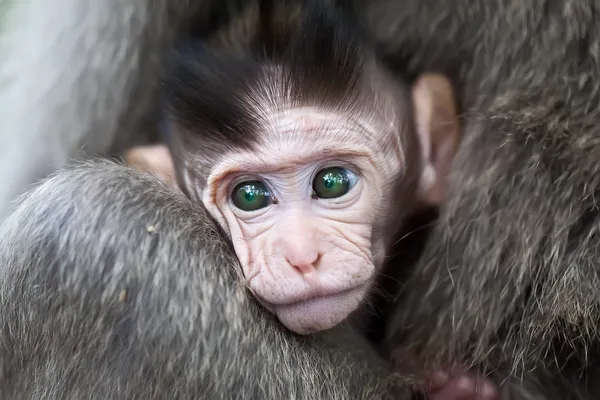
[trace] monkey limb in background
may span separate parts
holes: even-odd
[[[492,370],[503,364],[513,366],[516,376],[545,373],[544,382],[569,381],[577,395],[554,393],[561,398],[594,398],[600,313],[600,280],[598,262],[600,258],[600,217],[596,201],[600,187],[600,132],[598,128],[600,65],[598,54],[600,9],[595,1],[514,1],[494,2],[467,0],[455,2],[433,1],[382,1],[356,2],[391,63],[414,77],[424,69],[449,75],[459,91],[459,99],[465,114],[463,121],[464,137],[453,165],[447,202],[442,207],[440,217],[412,281],[408,281],[389,332],[392,349],[404,343],[428,362],[452,363],[457,359]]]

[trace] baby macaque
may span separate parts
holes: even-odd
[[[192,38],[176,50],[164,83],[166,144],[132,149],[125,158],[129,163],[156,173],[182,189],[190,198],[201,201],[230,238],[252,294],[287,327],[300,335],[328,329],[347,318],[365,297],[401,225],[419,206],[439,204],[444,199],[445,181],[460,134],[452,86],[444,77],[425,73],[410,88],[382,66],[368,43],[356,35],[357,30],[323,4],[308,2],[294,12],[278,12],[297,3],[274,2],[270,15],[257,14],[259,29],[251,29],[233,45],[223,40],[204,41]],[[439,399],[459,398],[472,392],[455,385],[457,390],[435,383]]]
[[[291,330],[303,334],[331,328],[354,311],[367,292],[375,274],[383,264],[387,249],[405,218],[421,205],[438,203],[443,196],[443,183],[458,137],[458,127],[451,85],[445,78],[432,74],[421,76],[409,94],[400,82],[395,82],[384,72],[373,69],[372,83],[380,86],[371,99],[366,96],[368,81],[354,100],[340,96],[340,102],[357,101],[338,109],[295,103],[295,99],[284,99],[284,89],[277,86],[279,77],[265,77],[264,88],[250,86],[257,98],[255,106],[248,98],[248,115],[240,118],[258,118],[237,136],[206,136],[182,125],[202,116],[189,114],[190,121],[178,121],[184,114],[173,108],[173,133],[169,149],[163,145],[137,147],[128,152],[125,161],[142,169],[156,173],[168,183],[177,184],[187,193],[201,201],[230,237],[253,295]],[[189,81],[190,88],[175,88],[180,101],[192,101],[191,87],[201,87],[209,82]],[[269,104],[261,90],[272,90],[282,104]],[[277,69],[265,63],[264,68]]]
[[[201,201],[230,237],[253,294],[291,330],[303,334],[330,328],[340,322],[356,309],[384,261],[386,250],[403,220],[419,206],[436,204],[443,198],[444,180],[458,137],[458,128],[451,86],[445,78],[432,74],[422,75],[409,93],[399,84],[381,72],[372,79],[389,79],[384,92],[361,104],[349,105],[356,114],[308,105],[295,105],[291,98],[288,106],[272,104],[249,112],[263,120],[230,138],[194,136],[193,130],[178,126],[171,132],[181,137],[170,141],[171,151],[164,145],[136,147],[127,153],[126,162],[157,174],[168,183],[177,184],[189,195]],[[272,76],[269,90],[278,90],[276,78]],[[201,86],[206,83],[190,82],[192,86]],[[256,141],[241,145],[249,137]],[[184,96],[192,96],[185,92],[175,92]],[[258,83],[254,90],[261,95]],[[188,118],[203,118],[191,114]]]
[[[382,66],[368,44],[357,36],[354,29],[325,7],[309,2],[296,16],[261,35],[246,38],[247,45],[232,47],[225,44],[191,39],[176,49],[168,75],[164,82],[166,144],[132,149],[125,160],[160,175],[168,181],[175,182],[188,196],[201,202],[229,236],[253,295],[293,332],[303,334],[328,329],[344,320],[363,300],[400,226],[420,203],[437,203],[443,198],[444,182],[458,140],[459,130],[451,84],[439,75],[423,75],[410,89]],[[274,24],[266,21],[259,25],[267,29]]]

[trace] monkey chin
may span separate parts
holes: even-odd
[[[282,324],[295,333],[302,335],[306,335],[332,328],[348,317],[353,311],[357,309],[360,303],[365,296],[368,286],[366,284],[354,288],[333,294],[315,297],[295,303],[280,305],[271,305],[271,310],[275,313]]]

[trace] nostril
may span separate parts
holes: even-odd
[[[306,277],[304,278],[308,278],[316,273],[316,266],[320,256],[317,251],[313,254],[307,254],[303,257],[286,257],[289,264],[296,269]]]
[[[305,273],[313,271],[315,269],[313,264],[309,262],[294,262],[288,259],[288,263],[292,266],[300,271],[300,272]]]
[[[282,253],[281,254],[290,266],[303,275],[304,279],[307,279],[316,274],[317,263],[321,256],[318,243],[305,235],[296,235],[292,236],[287,235],[280,241]]]

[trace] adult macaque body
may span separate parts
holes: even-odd
[[[449,77],[455,85],[461,109],[466,111],[461,119],[463,137],[452,166],[447,193],[440,215],[413,278],[406,283],[387,336],[389,348],[404,352],[409,348],[427,364],[451,364],[459,360],[486,370],[512,370],[516,377],[533,379],[543,398],[594,399],[599,397],[598,373],[600,317],[600,267],[600,217],[597,200],[600,186],[598,117],[600,100],[598,88],[600,65],[598,54],[600,10],[596,1],[582,0],[556,1],[446,1],[357,0],[359,14],[367,23],[366,30],[374,35],[391,64],[401,69],[408,76],[418,76],[421,70],[435,70]]]
[[[379,64],[369,44],[359,37],[356,29],[329,8],[309,1],[305,2],[273,2],[272,15],[260,15],[256,25],[261,27],[260,35],[242,31],[235,47],[220,39],[207,44],[191,39],[176,52],[163,87],[166,99],[169,155],[162,147],[135,148],[129,155],[129,161],[146,169],[153,169],[166,177],[176,176],[178,185],[192,198],[202,202],[231,239],[250,289],[259,301],[295,333],[308,333],[330,328],[345,319],[363,300],[398,230],[420,202],[437,203],[443,195],[443,183],[459,134],[451,85],[439,75],[424,75],[410,90]]]

